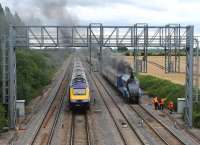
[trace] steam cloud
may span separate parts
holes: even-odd
[[[33,3],[35,3],[41,11],[42,15],[43,15],[48,19],[53,20],[56,24],[63,25],[72,25],[76,23],[77,23],[77,21],[76,16],[69,13],[67,9],[67,1],[65,0],[37,0]]]
[[[68,4],[67,0],[20,0],[20,2],[19,2],[15,0],[9,0],[8,6],[14,14],[15,10],[27,25],[74,25],[78,23],[78,20],[75,14],[72,14],[68,9],[69,4]]]
[[[105,49],[103,51],[103,65],[113,69],[119,73],[123,73],[131,75],[131,74],[133,71],[129,63],[125,61],[124,60],[119,58],[116,56],[114,56],[109,48]]]

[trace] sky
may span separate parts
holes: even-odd
[[[156,25],[175,24],[179,23],[183,25],[194,25],[196,35],[200,35],[200,0],[0,0],[0,2],[4,7],[7,6],[11,9],[12,12],[18,11],[17,12],[26,23],[35,25],[39,24],[54,25],[70,25],[72,24],[87,25],[90,23],[103,23],[103,25],[133,25],[136,23],[147,23],[150,25]]]

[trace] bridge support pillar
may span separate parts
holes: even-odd
[[[185,95],[186,100],[185,117],[185,121],[188,126],[188,127],[192,127],[192,121],[193,103],[193,56],[194,32],[194,26],[187,26],[186,31],[186,90]]]

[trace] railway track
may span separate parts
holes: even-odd
[[[72,115],[71,127],[70,136],[70,143],[68,144],[73,145],[91,145],[90,133],[88,119],[87,113],[82,114],[74,113]]]
[[[56,129],[60,115],[64,104],[64,99],[65,95],[63,95],[60,100],[59,110],[58,111],[56,115],[55,119],[53,123],[53,125],[51,129],[48,141],[47,145],[50,145],[51,143]],[[67,90],[67,95],[69,92],[68,93],[69,89],[67,89]]]
[[[101,97],[112,119],[117,129],[122,140],[125,145],[129,145],[134,143],[134,144],[138,145],[139,144],[145,144],[147,143],[140,138],[140,137],[132,126],[130,122],[126,117],[117,104],[111,99],[111,97],[109,102],[108,100],[109,98],[104,96],[106,95],[110,96],[109,95],[106,90],[105,90],[100,82],[97,78],[97,77],[92,76],[92,81],[93,79],[96,86],[97,90]],[[114,106],[112,107],[109,105],[114,104]],[[112,102],[112,103],[110,102],[111,100]],[[127,127],[124,127],[125,126]]]
[[[154,140],[154,141],[149,138],[145,134],[141,134],[138,130],[136,132],[137,126],[135,128],[132,123],[131,125],[131,121],[129,121],[127,115],[128,113],[124,111],[126,110],[121,109],[121,107],[112,96],[114,96],[109,92],[108,88],[104,87],[106,86],[97,75],[98,80],[100,81],[102,85],[109,95],[110,97],[120,110],[123,115],[127,120],[132,129],[134,130],[138,137],[141,141],[142,142],[144,143],[142,144],[158,144],[163,145],[161,144],[166,144],[161,138],[156,135],[153,134],[155,133],[151,131],[150,132],[148,127],[147,129],[148,125],[145,130],[146,134],[147,132],[148,131],[149,135],[150,133],[152,138],[153,136]],[[137,120],[136,122],[138,123]],[[141,120],[140,118],[139,120]]]
[[[149,115],[150,116],[151,114],[144,114],[144,112],[148,113],[146,110],[139,105],[129,105],[131,109],[132,110],[143,120],[145,125],[152,130],[152,132],[161,140],[156,139],[157,142],[159,142],[159,144],[168,144],[166,145],[172,144],[172,143],[177,145],[180,144],[186,144],[182,141],[176,136],[167,128],[160,122],[155,118],[154,119],[152,115],[151,117],[153,118],[148,118],[148,120],[145,118]],[[100,80],[98,76],[97,77],[102,84],[102,85],[107,92],[108,93],[109,93],[111,98],[116,102],[113,98],[108,89],[108,87],[107,89],[101,80]],[[143,112],[141,112],[140,108],[143,109]]]
[[[67,71],[69,72],[65,72],[65,74],[57,90],[56,91],[55,95],[53,99],[50,103],[49,107],[45,113],[44,118],[43,116],[42,121],[41,123],[37,129],[36,132],[31,140],[30,145],[34,145],[37,144],[42,145],[51,144],[52,139],[54,134],[55,129],[59,118],[64,100],[63,90],[64,90],[67,81],[68,83],[69,81],[69,75],[71,71]],[[68,65],[68,67],[70,63],[69,61]]]
[[[145,109],[144,110],[142,113],[140,109],[140,107],[143,107],[139,105],[135,105],[136,108],[132,107],[129,108],[131,108],[130,110],[134,111],[144,122],[145,125],[148,126],[149,130],[150,128],[152,133],[153,132],[156,136],[162,140],[163,144],[187,144],[187,143],[183,141],[178,136],[180,135],[176,135],[174,131],[171,131],[171,129],[163,123],[153,116],[152,116],[151,112],[149,115],[148,113],[145,115],[141,115],[144,114],[145,110],[146,111],[145,108],[141,108],[141,109]],[[199,139],[192,134],[190,132],[186,131],[192,139],[193,141],[193,139],[198,143],[199,143]],[[159,67],[159,68],[164,70],[166,68],[154,62],[152,62],[155,66]],[[109,94],[109,92],[108,88],[106,88],[104,84],[101,85],[104,86],[105,91],[107,89]],[[112,97],[113,95],[114,94],[110,95]],[[149,118],[146,117],[148,116]],[[150,120],[152,121],[149,121]]]
[[[178,127],[184,129],[185,132],[191,137],[199,144],[200,144],[200,138],[193,133],[187,128],[183,125],[179,124],[169,113],[165,112],[164,113],[167,117],[168,115],[168,117],[172,122],[176,122]]]
[[[169,129],[155,118],[143,110],[140,105],[136,105],[132,106],[133,105],[128,105],[130,109],[131,110],[135,112],[139,118],[144,121],[145,127],[149,128],[156,138],[155,140],[159,142],[156,143],[161,144],[168,144],[166,145],[173,144],[179,145],[186,144],[180,139]],[[118,109],[124,118],[126,123],[128,124],[128,127],[132,128],[132,129],[143,144],[145,144],[139,134],[136,133],[130,122],[127,118],[125,113],[121,110],[119,104],[117,104],[116,100],[111,96],[113,96],[108,89],[102,82],[96,74],[94,78],[92,75],[92,79],[93,79],[97,89],[106,107],[110,113],[111,117],[112,117],[119,132],[121,137],[124,142],[124,144],[128,144],[123,132],[116,122],[117,122],[113,116],[112,113],[109,108],[110,108],[108,104],[107,103],[108,101],[104,99],[102,91],[104,90]]]
[[[165,142],[165,144],[169,145],[172,144],[180,145],[184,145],[185,143],[182,141],[172,132],[162,123],[150,113],[145,109],[139,105],[130,105],[130,107],[133,111],[137,113],[137,115],[143,119],[143,120],[155,133],[156,134]]]

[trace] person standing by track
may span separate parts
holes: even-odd
[[[160,98],[159,103],[159,108],[162,112],[164,108],[164,103],[165,99],[164,98]]]
[[[158,97],[157,96],[153,98],[153,103],[156,111],[157,109],[158,111],[159,106]]]
[[[174,109],[174,103],[171,101],[169,101],[168,104],[168,108],[170,112],[170,114],[172,114]]]

